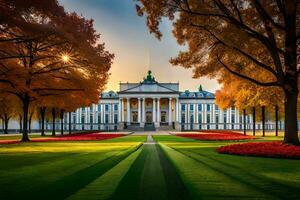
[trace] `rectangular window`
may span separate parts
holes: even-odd
[[[182,104],[181,107],[181,111],[184,112],[185,110],[185,104]]]
[[[107,104],[105,104],[105,111],[108,112],[109,110],[109,105]]]
[[[202,114],[199,114],[198,117],[198,123],[202,123]]]
[[[117,124],[118,122],[118,115],[116,113],[114,116],[114,123]]]
[[[109,115],[107,114],[105,114],[105,123],[108,124],[109,122]]]
[[[211,114],[207,113],[207,124],[211,123],[210,122],[210,115]]]
[[[192,104],[190,104],[190,111],[193,111],[194,109],[194,105]]]
[[[220,109],[219,108],[216,104],[215,106],[215,109],[216,111]]]
[[[73,123],[76,123],[76,115],[74,115],[72,116],[73,120]]]
[[[184,123],[185,123],[185,114],[182,114],[181,117],[181,122]]]
[[[90,114],[90,123],[93,123],[93,116],[94,115]]]
[[[219,116],[220,115],[216,114],[216,123],[219,123]]]
[[[85,123],[85,115],[82,115],[81,118],[81,123]]]
[[[98,113],[98,122],[100,125],[101,121],[101,113]]]
[[[194,116],[192,114],[190,117],[190,123],[192,124],[194,121]]]
[[[231,123],[235,123],[235,115],[234,112],[231,116]]]
[[[90,112],[94,111],[93,110],[93,105],[90,105]]]
[[[210,112],[210,104],[207,104],[207,112]]]
[[[94,115],[90,114],[90,129],[93,130],[93,116]]]
[[[98,104],[98,112],[102,111],[101,110],[101,104]]]
[[[198,104],[198,111],[201,112],[202,112],[202,104]]]
[[[114,111],[118,111],[118,104],[114,104]]]
[[[81,108],[82,112],[85,112],[85,107],[83,107]]]

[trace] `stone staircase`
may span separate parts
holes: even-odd
[[[155,124],[145,124],[144,129],[144,131],[156,131],[156,129],[154,125]]]
[[[137,131],[144,131],[144,128],[139,126],[131,125],[127,126],[127,129],[124,130],[132,131],[136,132]]]
[[[162,125],[159,127],[157,127],[157,130],[160,131],[165,131],[174,130],[172,125]]]

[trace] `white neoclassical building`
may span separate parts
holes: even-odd
[[[179,83],[160,83],[156,81],[150,70],[144,80],[138,83],[120,83],[120,89],[118,93],[112,91],[101,94],[98,104],[91,105],[90,107],[83,107],[70,114],[66,114],[64,121],[66,130],[71,122],[71,129],[76,130],[105,130],[109,131],[114,130],[168,130],[172,129],[181,130],[223,129],[233,129],[240,130],[244,128],[244,122],[246,122],[246,129],[252,129],[252,115],[246,115],[244,121],[244,117],[238,110],[233,107],[225,110],[220,110],[216,104],[214,94],[203,90],[200,85],[198,91],[192,92],[187,90],[183,92],[179,91]],[[274,129],[274,123],[266,121],[266,129]],[[46,126],[47,129],[51,129],[51,121]],[[257,123],[255,128],[260,129],[261,124]],[[57,129],[60,129],[59,121],[57,121]],[[284,127],[280,123],[279,128]]]

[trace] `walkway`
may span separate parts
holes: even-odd
[[[175,169],[159,146],[153,139],[151,135],[148,135],[147,140],[142,147],[142,151],[121,181],[115,192],[111,199],[115,200],[119,199],[142,200],[180,200],[191,199],[188,193]]]

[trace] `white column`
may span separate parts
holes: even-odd
[[[169,125],[172,125],[172,98],[169,98],[169,112],[168,110],[169,114]]]
[[[213,128],[216,129],[216,123],[215,125],[216,122],[215,117],[216,119],[215,114],[215,105],[213,102],[212,107],[212,118]]]
[[[223,110],[219,108],[219,129],[224,129],[224,124],[223,126],[224,120],[224,115]]]
[[[130,116],[130,98],[127,98],[127,121],[130,125],[130,119],[131,121]]]
[[[154,124],[156,121],[156,100],[157,99],[153,98],[153,105],[152,116],[153,120],[152,120]]]
[[[189,116],[190,118],[189,114],[190,116],[190,104],[188,104],[190,103],[186,104],[186,113],[187,111],[186,118],[186,123],[190,123]]]
[[[203,104],[203,118],[204,122],[202,122],[206,125],[204,125],[204,129],[207,129],[207,113],[206,115],[207,104]]]
[[[101,123],[104,123],[105,109],[104,104],[100,104],[101,106]]]
[[[138,98],[138,123],[141,123],[141,98]]]
[[[118,122],[122,122],[122,99],[119,99],[118,110]]]
[[[233,128],[232,127],[231,114],[232,111],[231,106],[228,110],[227,117],[228,120],[227,120],[230,125],[229,124],[229,129]]]
[[[114,119],[114,104],[110,104],[110,123],[113,123]]]
[[[194,103],[193,105],[194,107],[194,124],[197,123],[197,112],[198,108],[197,110],[197,104]]]
[[[85,122],[84,129],[89,129],[88,125],[85,124],[89,123],[89,114],[88,110],[89,110],[86,106],[85,108]]]
[[[196,122],[194,122],[198,124],[199,122],[199,118],[198,120],[199,114],[199,112],[198,103],[194,105],[197,107],[195,108],[196,112],[196,117],[195,115]]]
[[[178,110],[177,108],[178,112],[177,116],[178,118],[178,122],[181,123],[181,114],[182,116],[181,109],[181,105],[178,101]]]
[[[145,98],[143,98],[142,101],[142,122],[145,123]]]
[[[176,122],[179,122],[179,98],[176,98],[176,106],[175,110],[176,116],[175,114],[176,118]]]
[[[122,117],[121,122],[125,122],[125,111],[124,107],[125,109],[124,104],[124,99],[122,99],[121,102],[121,119]]]
[[[160,119],[161,121],[160,114],[160,98],[157,98],[157,119],[156,119],[158,123],[159,125],[160,123]]]

